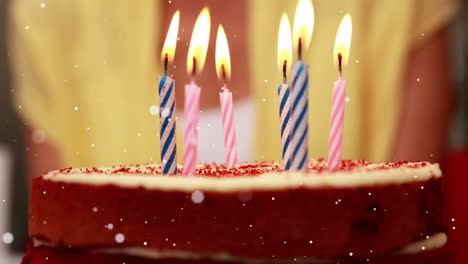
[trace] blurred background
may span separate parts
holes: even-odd
[[[255,1],[225,1],[222,5],[213,0],[180,1],[152,1],[137,7],[123,1],[112,2],[113,8],[109,8],[107,0],[97,4],[93,1],[71,2],[20,0],[0,0],[0,263],[18,263],[27,241],[27,212],[29,179],[48,170],[71,166],[104,166],[115,164],[159,162],[159,141],[157,114],[156,78],[160,74],[159,51],[173,13],[180,8],[182,12],[180,40],[174,65],[182,65],[170,69],[177,78],[177,105],[182,107],[186,49],[194,21],[201,7],[208,5],[213,15],[213,26],[206,68],[199,81],[203,88],[218,82],[213,65],[215,25],[223,23],[230,42],[233,67],[233,76],[230,86],[235,98],[240,157],[242,161],[279,159],[279,134],[264,129],[276,128],[275,89],[281,77],[276,68],[276,47],[277,23],[283,10],[293,17],[295,3]],[[311,62],[312,87],[329,87],[337,76],[330,56],[337,25],[344,12],[351,12],[355,26],[350,62],[344,73],[350,84],[344,147],[344,158],[368,159],[374,161],[420,159],[441,162],[447,182],[449,238],[458,255],[458,263],[466,263],[463,238],[468,235],[467,185],[468,143],[468,84],[466,79],[468,62],[468,1],[412,1],[397,8],[391,1],[330,1],[314,0],[317,23],[308,57]],[[222,128],[219,119],[217,94],[206,92],[202,99],[200,158],[202,162],[223,162]],[[321,131],[329,125],[329,113],[319,109],[329,109],[329,90],[313,91],[312,100],[311,131]],[[326,157],[327,138],[313,134],[311,140],[312,157]],[[379,114],[386,123],[396,123],[389,128],[373,114],[380,106]],[[374,28],[359,14],[370,19],[383,28]],[[321,69],[329,67],[331,74],[322,74]],[[372,95],[382,97],[371,105]],[[270,6],[267,11],[259,7],[265,4]],[[326,101],[322,108],[319,101]],[[371,129],[370,124],[380,129]]]

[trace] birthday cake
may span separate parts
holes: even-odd
[[[188,177],[180,175],[166,176],[160,174],[160,165],[121,166],[103,169],[66,169],[50,172],[32,181],[29,228],[30,242],[22,264],[51,263],[288,263],[292,262],[311,263],[335,263],[338,259],[348,263],[374,260],[370,263],[403,263],[402,258],[414,263],[436,263],[437,256],[446,257],[446,239],[442,217],[442,175],[438,165],[425,162],[369,163],[365,161],[343,161],[341,170],[327,171],[327,161],[310,159],[308,173],[285,172],[279,163],[248,163],[231,170],[219,165],[199,165],[195,176]]]

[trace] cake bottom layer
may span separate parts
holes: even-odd
[[[447,264],[452,263],[453,252],[450,246],[445,245],[446,241],[446,234],[438,234],[429,239],[411,244],[395,255],[372,257],[351,257],[343,259],[320,259],[302,258],[286,260],[274,259],[248,259],[224,258],[209,258],[202,255],[193,254],[188,258],[186,254],[184,257],[173,254],[165,254],[157,253],[156,255],[146,254],[130,254],[131,250],[120,249],[114,250],[104,249],[98,250],[67,248],[55,248],[46,246],[40,243],[31,241],[28,246],[26,255],[21,264],[81,264],[83,263],[116,264],[203,264],[231,263],[232,264],[272,264],[299,263],[323,264],[330,263],[352,264],[363,263],[386,264],[394,263],[407,264],[438,264],[442,263]]]

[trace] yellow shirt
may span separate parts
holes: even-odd
[[[15,89],[18,111],[29,126],[42,130],[59,149],[65,166],[103,166],[134,163],[159,162],[159,120],[149,110],[152,105],[157,105],[157,76],[161,69],[157,63],[160,47],[153,47],[158,33],[159,1],[141,1],[137,4],[127,0],[101,1],[90,0],[70,1],[48,1],[45,6],[35,1],[17,0],[11,2],[10,51],[14,73]],[[349,63],[344,69],[344,76],[348,83],[343,152],[343,158],[364,158],[376,161],[387,159],[398,120],[401,83],[409,51],[429,38],[431,34],[447,24],[456,12],[455,0],[411,0],[405,1],[383,0],[315,0],[315,26],[310,47],[305,51],[304,60],[310,64],[309,125],[309,151],[311,157],[326,157],[328,153],[331,91],[333,82],[337,77],[336,67],[333,63],[332,52],[337,28],[343,15],[348,12],[353,16],[353,35]],[[282,12],[287,12],[292,21],[296,1],[272,0],[249,0],[250,33],[250,59],[254,97],[258,107],[256,138],[256,159],[261,160],[279,160],[281,156],[277,95],[276,88],[282,78],[276,67],[276,45],[279,20]],[[182,152],[180,141],[178,147],[179,163]]]

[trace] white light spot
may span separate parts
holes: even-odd
[[[457,228],[454,226],[451,228],[454,230]]]
[[[198,132],[200,130],[200,126],[197,126],[196,129]]]
[[[139,132],[136,134],[140,137],[142,134],[143,133]]]
[[[91,147],[94,148],[95,146],[94,142],[93,144],[92,142]]]
[[[269,83],[268,82],[267,78],[266,80],[264,80],[265,83]]]
[[[263,97],[262,102],[266,102],[266,98],[264,98]]]
[[[148,243],[146,241],[142,244],[145,246],[147,246]]]
[[[421,190],[425,189],[424,188],[424,186],[421,186]]]
[[[452,218],[451,221],[454,222],[455,220],[455,218]]]
[[[74,108],[75,111],[78,111],[79,109],[78,105],[77,107],[76,105]]]
[[[309,240],[309,244],[313,244],[313,241],[311,240]]]
[[[349,256],[353,256],[353,252],[351,252],[350,251]]]
[[[421,249],[423,251],[425,251],[426,247],[424,246],[422,246]]]
[[[161,113],[161,116],[164,117],[168,117],[170,114],[171,113],[170,108],[167,108],[167,107],[163,109]]]
[[[22,106],[20,105],[17,107],[20,109],[22,109]]]
[[[426,35],[423,33],[420,35],[423,37]]]
[[[176,243],[173,243],[172,246],[175,247],[176,245]]]
[[[3,234],[2,239],[5,244],[11,244],[13,242],[14,238],[13,234],[8,232],[7,232]]]
[[[43,195],[46,195],[48,193],[45,191],[43,191]]]
[[[29,26],[25,26],[25,30],[29,30],[31,28]]]
[[[98,208],[97,207],[93,207],[92,210],[95,214],[96,213],[98,212]]]
[[[110,224],[107,224],[106,228],[110,230],[112,230],[114,227],[112,223],[108,223]]]
[[[273,200],[275,200],[275,197],[270,198]]]
[[[41,144],[45,142],[46,138],[46,135],[44,131],[39,129],[35,129],[32,135],[32,141],[37,144]]]
[[[125,239],[125,236],[121,233],[119,233],[115,235],[115,241],[118,243],[123,243]]]
[[[46,7],[46,3],[41,3],[40,6],[41,8],[45,8]]]
[[[358,60],[354,61],[358,64],[361,62]]]
[[[367,194],[370,196],[373,194],[370,192]]]
[[[159,107],[156,105],[150,105],[149,110],[150,115],[155,116],[158,114],[159,114]]]
[[[421,82],[419,81],[422,79],[418,78],[416,80],[417,82]]]
[[[171,4],[172,2],[173,1],[169,0],[168,3]]]
[[[77,68],[78,68],[78,64],[75,64],[74,67]]]
[[[194,203],[199,204],[203,202],[204,198],[204,193],[200,191],[194,191],[191,195],[191,199]]]
[[[350,97],[346,97],[345,102],[350,103],[348,102],[352,100],[348,98]]]

